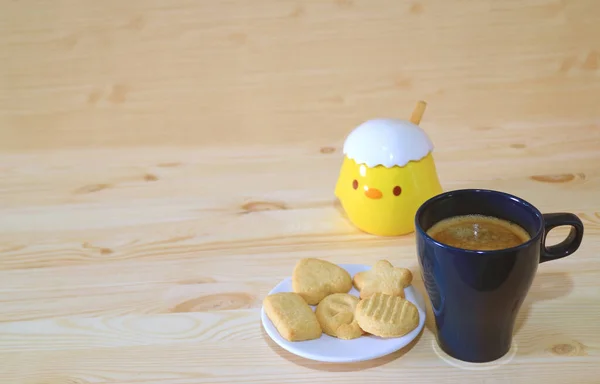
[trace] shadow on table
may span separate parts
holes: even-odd
[[[573,290],[573,282],[568,273],[562,272],[554,272],[544,273],[538,271],[526,298],[517,316],[514,329],[514,335],[516,335],[528,320],[532,306],[537,302],[555,299],[568,295]],[[413,285],[424,295],[426,304],[427,316],[425,327],[435,335],[437,333],[430,301],[425,290],[422,279],[415,279]],[[420,272],[417,268],[415,275],[416,277]]]
[[[359,371],[376,367],[386,364],[401,357],[411,350],[419,341],[423,333],[423,329],[414,340],[403,348],[391,354],[375,359],[367,361],[351,363],[330,363],[311,360],[297,356],[283,349],[271,340],[262,326],[261,327],[262,337],[273,351],[283,358],[290,362],[309,369],[321,371],[334,372],[348,372]]]

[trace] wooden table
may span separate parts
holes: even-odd
[[[417,1],[352,0],[160,1],[0,0],[0,380],[4,383],[318,383],[534,383],[599,383],[600,336],[600,3],[590,0]],[[443,188],[482,187],[508,191],[531,201],[544,212],[566,211],[578,214],[587,228],[581,248],[571,257],[542,265],[517,321],[514,357],[499,364],[480,366],[453,364],[436,353],[431,316],[421,336],[408,348],[378,360],[355,364],[325,364],[302,359],[283,351],[267,337],[258,320],[262,298],[304,257],[318,257],[337,263],[371,263],[382,257],[415,270],[415,286],[421,289],[413,235],[384,239],[361,233],[347,223],[336,208],[333,195],[345,135],[364,120],[381,116],[408,118],[417,99],[427,100],[428,108],[421,124],[436,145],[434,154]],[[557,242],[566,232],[557,228],[548,241]]]

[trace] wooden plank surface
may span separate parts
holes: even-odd
[[[600,335],[600,3],[590,0],[418,0],[410,2],[375,0],[297,1],[280,0],[150,1],[0,0],[0,381],[4,383],[311,383],[328,381],[334,383],[533,383],[599,383]],[[542,265],[516,324],[514,356],[497,364],[476,367],[451,363],[436,353],[431,316],[423,333],[408,349],[374,361],[348,365],[316,363],[287,353],[271,342],[259,323],[261,299],[290,272],[298,258],[310,256],[341,263],[371,263],[383,257],[414,270],[416,287],[421,290],[413,235],[384,239],[360,233],[341,217],[333,197],[344,136],[364,120],[379,116],[408,118],[417,99],[430,103],[421,124],[436,145],[435,158],[443,188],[482,187],[508,191],[531,201],[544,212],[566,211],[578,214],[587,227],[581,249],[572,257]],[[557,242],[566,232],[557,228],[548,241]]]

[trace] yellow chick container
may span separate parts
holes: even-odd
[[[335,188],[335,194],[351,222],[362,231],[378,236],[396,236],[414,232],[414,217],[419,206],[428,199],[442,192],[432,154],[433,145],[427,134],[416,124],[406,120],[381,118],[369,120],[356,127],[346,138],[343,148],[344,158]]]

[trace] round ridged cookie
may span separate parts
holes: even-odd
[[[355,318],[355,312],[359,299],[351,294],[343,293],[336,293],[327,296],[319,303],[316,309],[316,316],[321,326],[323,332],[331,336],[346,340],[358,338],[364,334],[363,330],[359,326]]]
[[[411,302],[401,297],[389,295],[381,293],[376,293],[366,299],[360,300],[356,308],[355,317],[358,324],[364,331],[379,337],[399,337],[408,333],[417,327],[419,323],[419,313],[417,307]]]

